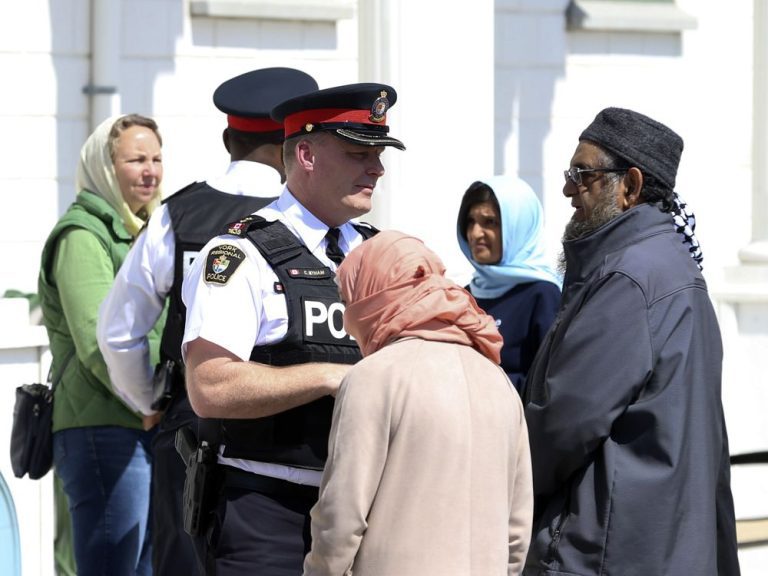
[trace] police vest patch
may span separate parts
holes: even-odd
[[[302,309],[303,335],[303,341],[307,343],[337,345],[353,345],[355,339],[344,330],[343,314],[345,307],[342,303],[331,299],[321,297],[301,298]]]
[[[242,250],[235,246],[230,244],[225,244],[214,247],[209,251],[204,272],[204,279],[207,283],[226,284],[231,277],[245,258],[245,254]]]

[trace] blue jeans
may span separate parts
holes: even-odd
[[[53,440],[54,465],[68,498],[72,521],[75,560],[78,576],[151,576],[151,540],[148,527],[150,514],[151,472],[151,440],[154,433],[114,426],[65,429],[55,433]]]

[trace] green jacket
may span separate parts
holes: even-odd
[[[53,422],[53,431],[77,427],[111,425],[141,429],[141,417],[125,405],[112,391],[106,365],[97,344],[96,333],[99,306],[111,287],[115,275],[126,256],[132,241],[119,216],[104,199],[84,189],[54,227],[44,246],[38,285],[44,321],[49,337],[54,378],[64,370],[55,392]],[[153,363],[158,360],[159,330],[165,321],[163,315],[149,336]]]

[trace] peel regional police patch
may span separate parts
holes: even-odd
[[[204,282],[225,285],[242,262],[245,258],[244,252],[234,245],[228,244],[225,244],[214,247],[209,251],[204,272]]]

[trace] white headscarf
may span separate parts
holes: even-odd
[[[113,116],[103,121],[88,138],[81,149],[76,175],[76,189],[78,193],[84,189],[96,194],[109,203],[121,218],[127,231],[134,237],[138,234],[145,222],[142,218],[132,213],[122,194],[116,177],[114,165],[110,152],[109,135],[113,125],[123,116]],[[158,186],[154,197],[144,208],[148,217],[156,207],[160,204],[162,197],[160,185]]]

